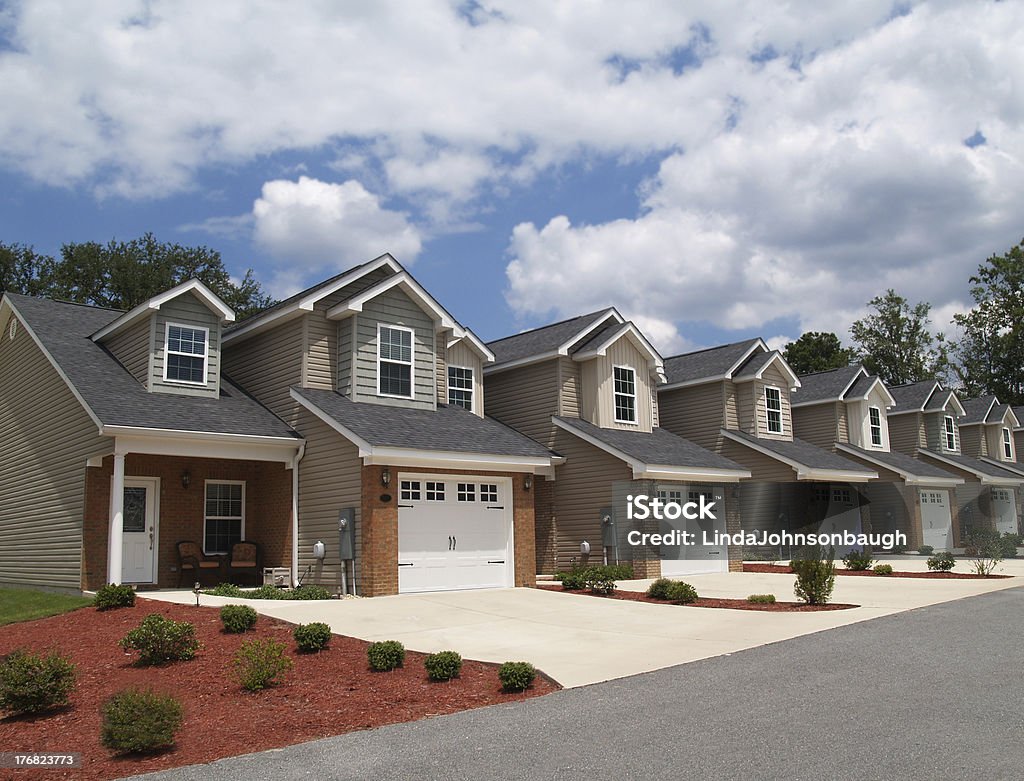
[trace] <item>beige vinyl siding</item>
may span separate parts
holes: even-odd
[[[400,289],[394,288],[363,304],[363,310],[357,317],[355,363],[355,400],[405,407],[429,409],[436,409],[436,381],[435,336],[433,321]],[[412,398],[406,399],[378,395],[378,325],[406,327],[414,330],[413,345]]]
[[[1022,430],[1013,432],[1014,444],[1014,453],[1017,463],[1021,463],[1020,456],[1024,447],[1024,430]]]
[[[91,456],[112,452],[111,440],[99,437],[94,423],[21,323],[14,340],[9,340],[6,328],[0,337],[0,430],[4,447],[0,461],[0,584],[79,591],[81,584],[82,536],[85,493],[86,460]]]
[[[959,431],[961,438],[961,449],[964,454],[974,457],[987,456],[989,452],[987,439],[983,430],[985,426],[974,426],[961,427]]]
[[[436,376],[437,388],[436,392],[438,400],[447,399],[447,365],[445,357],[442,351],[439,349],[436,357]]]
[[[148,386],[150,375],[150,364],[152,348],[153,324],[153,315],[141,319],[108,339],[104,340],[103,344],[118,361],[141,383]]]
[[[785,440],[791,440],[793,436],[792,419],[792,413],[790,403],[789,379],[782,374],[773,364],[763,372],[763,379],[754,381],[755,405],[757,424],[755,435],[766,439]],[[781,402],[782,434],[768,433],[767,414],[765,399],[765,389],[768,385],[779,389]]]
[[[340,323],[326,319],[326,309],[319,303],[314,306],[314,310],[304,317],[304,353],[302,379],[301,384],[305,387],[327,390],[337,389],[338,379],[338,329],[344,329],[347,324],[343,321]]]
[[[648,432],[652,430],[652,417],[650,401],[651,387],[646,357],[635,347],[626,335],[609,346],[605,355],[583,361],[581,373],[581,417],[601,427]],[[614,369],[617,365],[633,369],[635,377],[635,391],[636,423],[619,422],[614,419]]]
[[[941,452],[961,453],[960,441],[961,433],[954,416],[954,429],[956,433],[955,440],[956,448],[951,450],[946,447],[944,420],[947,414],[941,411],[928,413],[924,415],[925,430],[929,449]]]
[[[338,526],[339,510],[346,508],[355,508],[355,525],[356,583],[361,573],[361,562],[359,558],[361,539],[360,507],[361,503],[361,463],[356,446],[307,411],[301,409],[296,423],[307,443],[304,457],[299,465],[299,575],[303,576],[311,565],[310,573],[303,578],[303,582],[320,584],[334,591],[341,588],[341,569]],[[317,560],[313,555],[313,547],[317,541],[324,541],[327,553],[324,560]]]
[[[226,375],[255,398],[291,425],[295,426],[298,404],[290,397],[290,386],[301,384],[304,336],[303,318],[297,318],[262,332],[239,343],[229,343],[224,353],[224,370]]]
[[[655,385],[655,380],[652,378],[650,382],[650,401],[653,427],[660,427],[660,416]]]
[[[559,385],[560,389],[559,400],[559,410],[558,414],[569,417],[580,417],[580,364],[567,357],[562,357],[558,359]]]
[[[151,391],[184,395],[218,398],[220,388],[220,349],[221,327],[219,316],[210,311],[196,296],[188,292],[162,305],[152,318],[155,329],[153,342],[154,347],[149,387]],[[163,380],[166,357],[167,323],[173,323],[196,328],[205,328],[209,330],[206,386],[180,384]]]
[[[485,408],[482,375],[482,361],[478,354],[469,347],[461,340],[447,349],[447,365],[468,368],[473,370],[473,410],[475,414],[483,416]],[[447,383],[447,367],[444,372],[445,386],[443,392],[439,384],[438,388],[438,399],[448,404]]]
[[[752,449],[742,444],[727,439],[723,442],[722,455],[740,464],[751,471],[751,481],[796,481],[796,473],[794,469],[786,464]]]
[[[980,437],[981,454],[997,460],[1004,460],[1002,441],[1002,426],[987,425],[980,428],[985,429],[985,436]],[[964,448],[963,452],[969,452]]]
[[[353,317],[337,322],[337,342],[338,346],[337,367],[337,388],[338,392],[351,398],[353,393],[352,382],[352,367],[354,359],[355,329],[356,331],[358,316]]]
[[[717,382],[660,392],[658,393],[659,415],[660,426],[665,429],[709,449],[717,451],[721,445],[721,431],[723,427],[724,407],[722,384]]]
[[[844,403],[837,406],[837,442],[850,442],[849,421],[849,411]],[[885,419],[884,412],[882,417],[883,423],[883,431],[884,433]]]
[[[722,395],[722,401],[724,412],[725,428],[732,430],[740,430],[738,406],[737,391],[736,385],[730,381],[725,381],[720,383]]]
[[[792,410],[794,431],[794,436],[828,450],[833,449],[835,441],[839,441],[839,424],[838,420],[840,403],[830,402],[803,407],[797,407]]]
[[[487,401],[487,414],[548,447],[552,447],[554,428],[551,419],[558,409],[559,387],[559,377],[557,359],[553,359],[509,371],[487,375],[484,382]]]
[[[757,437],[757,402],[755,398],[756,390],[754,381],[733,385],[734,390],[738,425],[739,430]]]
[[[915,456],[918,449],[926,445],[925,427],[923,417],[919,412],[893,416],[889,415],[887,419],[890,445],[891,449],[900,452]]]

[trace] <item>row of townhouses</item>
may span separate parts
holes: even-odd
[[[694,522],[705,531],[841,527],[906,532],[911,547],[959,548],[972,530],[1017,531],[1024,472],[1015,455],[1024,442],[1023,414],[991,397],[965,400],[933,381],[891,388],[858,365],[801,377],[759,338],[664,359],[637,327],[611,308],[485,343],[459,322],[388,254],[344,272],[238,323],[229,307],[199,281],[186,282],[125,312],[5,293],[0,306],[0,582],[61,589],[93,589],[109,581],[170,588],[200,577],[196,564],[218,574],[236,542],[256,542],[260,566],[286,572],[288,579],[367,596],[434,590],[520,586],[578,563],[630,562],[639,577],[740,569],[744,549],[737,545],[642,548],[626,543],[625,496],[647,494],[670,500],[716,502],[716,518]]]

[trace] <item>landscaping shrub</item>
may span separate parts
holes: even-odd
[[[391,640],[372,643],[368,648],[368,659],[370,668],[375,671],[389,671],[404,665],[405,651],[404,647],[400,642]]]
[[[1021,534],[1006,532],[999,540],[999,551],[1002,558],[1017,558],[1017,549],[1021,544]]]
[[[293,636],[299,651],[307,653],[318,652],[325,649],[331,640],[332,634],[329,626],[322,622],[311,622],[313,623],[299,625],[293,631]]]
[[[560,573],[563,590],[583,590],[586,586],[586,579],[582,571],[576,571],[578,572]]]
[[[883,564],[878,564],[873,567],[873,570],[876,575],[885,576],[890,576],[893,572],[893,568],[891,565],[882,563]]]
[[[257,588],[245,591],[240,596],[250,599],[265,599],[274,600],[289,599],[288,595],[285,591],[274,586],[264,585]]]
[[[598,593],[609,593],[614,589],[614,581],[632,579],[634,574],[631,566],[624,564],[616,565],[598,565],[587,567],[575,567],[567,572],[559,572],[554,575],[555,579],[561,581],[564,590],[580,590],[584,588],[593,588],[592,583],[598,583],[604,586],[608,581],[612,581],[612,588]]]
[[[241,588],[236,585],[229,583],[221,583],[213,588],[204,590],[203,593],[209,595],[223,597],[239,598],[246,596]]]
[[[181,703],[172,696],[149,691],[123,690],[107,700],[102,709],[101,743],[117,753],[131,753],[149,751],[173,746],[175,734],[182,724],[183,710]]]
[[[98,589],[94,601],[95,607],[101,611],[134,606],[136,597],[134,589],[129,585],[122,585],[107,584]]]
[[[952,570],[956,564],[955,559],[952,553],[947,551],[943,551],[929,558],[927,562],[928,569],[932,571],[946,572]]]
[[[225,605],[220,610],[220,617],[225,630],[230,633],[243,633],[254,627],[258,618],[257,612],[251,607],[244,605]]]
[[[933,554],[934,550],[933,546],[925,545],[921,545],[917,550],[918,554],[926,556],[930,556]]]
[[[502,664],[497,672],[504,691],[523,691],[531,685],[537,674],[536,668],[531,663],[520,661],[510,661]]]
[[[631,565],[627,564],[612,564],[608,565],[598,565],[590,568],[600,575],[601,577],[617,581],[620,580],[628,580],[633,579],[634,573]]]
[[[44,711],[67,703],[68,697],[74,687],[76,675],[75,668],[69,659],[52,650],[46,656],[22,649],[17,649],[6,656],[0,663],[0,711],[6,711],[12,715]]]
[[[668,588],[676,581],[666,578],[660,578],[651,583],[646,592],[646,596],[653,599],[668,600]]]
[[[834,551],[830,548],[826,554],[819,550],[807,555],[807,557],[793,560],[790,565],[796,576],[794,591],[797,597],[808,604],[817,605],[827,604],[834,588],[835,578]]]
[[[589,572],[586,581],[586,585],[592,593],[607,595],[612,593],[616,587],[615,580],[607,577],[603,574],[599,572]]]
[[[752,594],[747,597],[748,602],[756,604],[776,604],[776,597],[772,594]]]
[[[192,623],[175,621],[154,613],[147,616],[137,628],[129,631],[120,642],[122,649],[139,651],[138,663],[145,666],[192,659],[200,644],[195,636],[195,627]]]
[[[854,571],[865,571],[870,568],[874,560],[871,554],[865,549],[859,550],[855,549],[850,551],[844,556],[843,561],[847,569]]]
[[[987,577],[991,575],[1003,558],[1005,542],[998,532],[991,530],[979,530],[968,537],[966,545],[976,558],[972,562],[972,568],[976,574]],[[1016,550],[1014,545],[1014,556]]]
[[[312,584],[307,585],[302,585],[287,593],[287,598],[294,600],[328,600],[332,599],[333,595],[328,589],[318,585]]]
[[[448,681],[458,676],[461,670],[462,658],[457,652],[448,650],[428,655],[424,661],[424,666],[430,681]]]
[[[666,591],[666,599],[676,604],[689,604],[694,602],[699,598],[696,589],[690,584],[680,581],[673,581]]]
[[[293,667],[293,662],[285,653],[285,644],[270,639],[254,639],[244,641],[233,659],[236,677],[245,690],[256,691],[278,683],[281,676]]]

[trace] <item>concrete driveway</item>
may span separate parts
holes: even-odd
[[[468,658],[496,662],[528,660],[566,687],[582,686],[750,648],[906,610],[1020,585],[1021,579],[949,581],[838,577],[834,600],[864,605],[857,609],[808,613],[776,613],[683,607],[622,601],[533,589],[499,589],[309,602],[241,600],[202,596],[202,604],[209,606],[245,602],[264,614],[295,623],[326,621],[334,632],[370,641],[396,639],[412,650],[427,652],[452,649]],[[752,593],[774,593],[782,600],[792,599],[793,575],[734,573],[687,577],[703,596],[744,597]],[[144,598],[194,604],[191,591],[141,593]],[[620,588],[643,589],[649,581],[627,581]]]

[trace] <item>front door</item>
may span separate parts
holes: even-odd
[[[122,583],[154,583],[157,537],[157,506],[159,491],[157,478],[138,478],[126,477],[124,487]]]

